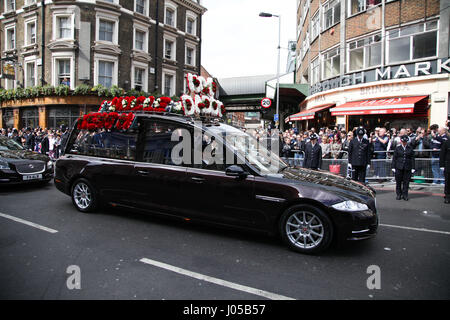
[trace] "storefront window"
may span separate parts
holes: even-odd
[[[48,112],[48,119],[47,124],[48,128],[58,129],[62,125],[67,125],[70,129],[79,117],[79,107],[69,107],[61,106],[59,107],[50,108]]]
[[[10,109],[10,110],[3,109],[3,127],[6,128],[13,128],[14,124],[14,119],[13,110]]]
[[[31,128],[35,128],[39,127],[39,114],[38,109],[39,108],[35,107],[33,108],[29,108],[23,109],[22,114],[22,127],[25,128],[29,127]]]
[[[437,36],[438,25],[437,21],[430,21],[432,22],[423,23],[392,30],[388,32],[388,59],[389,63],[401,62],[411,60],[429,57],[433,57],[437,55]]]

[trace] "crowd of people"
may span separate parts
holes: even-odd
[[[426,176],[432,173],[433,184],[444,184],[444,171],[439,162],[440,150],[444,142],[449,139],[449,123],[448,119],[445,126],[432,125],[428,128],[403,128],[399,129],[393,128],[378,127],[368,133],[364,128],[358,127],[348,132],[337,127],[305,130],[301,131],[294,127],[279,133],[279,154],[290,166],[317,169],[322,167],[323,159],[331,159],[325,163],[333,165],[333,159],[337,160],[336,163],[344,163],[339,159],[344,159],[349,165],[347,172],[354,179],[366,183],[366,174],[372,164],[374,177],[379,179],[390,177],[388,170],[392,170],[395,176],[395,163],[385,159],[393,160],[396,148],[404,143],[413,150],[414,159],[422,159],[414,162],[413,174]],[[357,159],[362,157],[359,143],[352,151],[352,140],[356,140],[358,129],[362,129],[361,139],[367,142],[367,149],[363,152],[365,158],[361,161]],[[264,137],[273,137],[270,129],[256,129],[253,133],[254,137],[259,140]],[[351,164],[361,162],[361,165],[353,165]],[[313,158],[317,158],[314,162]]]
[[[19,130],[15,128],[2,129],[0,135],[10,138],[26,149],[32,151],[48,155],[53,160],[58,159],[61,154],[62,147],[67,139],[68,135],[67,127],[63,125],[59,129],[35,128],[28,127]]]

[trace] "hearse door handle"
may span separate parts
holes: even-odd
[[[198,177],[192,177],[191,180],[192,180],[196,183],[202,183],[206,180],[204,178]]]
[[[150,173],[148,171],[142,170],[138,170],[138,174],[143,175],[147,175]]]

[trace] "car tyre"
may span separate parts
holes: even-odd
[[[314,206],[307,204],[303,205],[296,205],[286,210],[282,215],[279,221],[279,231],[283,242],[295,251],[307,254],[313,254],[321,252],[328,248],[332,241],[333,237],[333,225],[329,217],[320,209]]]
[[[98,201],[97,196],[94,189],[88,180],[82,178],[75,181],[72,186],[71,193],[72,202],[77,209],[78,210],[85,213],[90,213],[96,210],[98,206]]]

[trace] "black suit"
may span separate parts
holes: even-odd
[[[444,168],[445,186],[444,191],[445,195],[445,199],[450,200],[450,147],[450,139],[446,139],[443,143],[441,147],[439,165],[440,163],[440,168]]]
[[[397,196],[402,196],[406,199],[408,196],[409,183],[411,176],[411,170],[415,168],[415,158],[414,151],[411,145],[408,144],[404,149],[403,145],[398,145],[394,151],[392,162],[392,168],[395,169],[396,190]]]
[[[356,137],[351,140],[349,144],[348,151],[348,163],[351,164],[353,172],[352,173],[352,179],[360,182],[365,183],[366,171],[367,165],[371,164],[370,163],[371,155],[372,154],[371,147],[369,140],[362,138],[361,141]]]
[[[321,167],[322,161],[322,150],[321,146],[317,143],[313,146],[311,142],[307,142],[305,148],[305,149],[304,167],[316,170]]]

